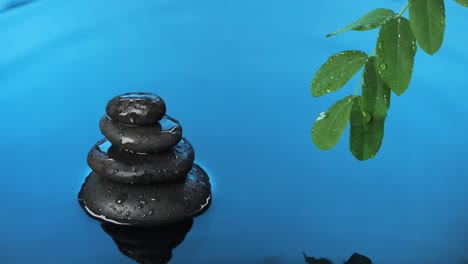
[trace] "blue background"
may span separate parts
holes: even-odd
[[[363,162],[356,161],[348,149],[348,129],[336,148],[321,152],[311,143],[310,128],[317,116],[337,100],[354,91],[357,78],[352,79],[342,90],[319,99],[310,96],[310,82],[317,69],[332,54],[343,50],[358,49],[369,53],[374,49],[377,31],[349,32],[328,39],[324,36],[375,8],[384,7],[399,11],[407,1],[291,0],[263,0],[147,1],[40,0],[0,14],[0,169],[2,176],[0,187],[0,263],[133,263],[120,253],[114,243],[96,222],[86,216],[77,203],[77,193],[89,170],[86,163],[87,151],[102,137],[98,125],[108,99],[128,91],[148,91],[163,96],[169,113],[180,121],[186,136],[195,147],[197,162],[207,170],[212,180],[214,201],[209,211],[197,218],[183,244],[174,250],[173,263],[304,263],[302,253],[329,258],[337,263],[346,259],[355,251],[367,255],[376,263],[461,263],[468,258],[468,166],[466,153],[468,124],[467,51],[468,9],[446,0],[447,25],[443,47],[432,57],[419,50],[410,87],[401,97],[393,96],[382,147],[376,158]]]

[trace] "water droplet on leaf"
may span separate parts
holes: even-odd
[[[328,112],[321,112],[318,117],[317,116],[316,122],[327,118],[329,114]]]
[[[384,49],[384,44],[381,42],[379,42],[378,45],[378,49],[381,51],[385,50]]]
[[[385,63],[381,63],[380,62],[379,67],[382,71],[386,70],[387,66]]]

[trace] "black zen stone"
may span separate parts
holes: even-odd
[[[102,176],[113,180],[130,183],[150,183],[174,181],[183,179],[192,167],[194,159],[194,150],[192,146],[186,139],[183,138],[175,147],[167,151],[159,153],[142,153],[140,154],[128,151],[110,143],[105,139],[98,142],[91,150],[88,155],[88,164],[93,171]]]
[[[104,115],[100,122],[100,129],[104,136],[113,144],[131,151],[142,153],[167,151],[177,144],[181,140],[182,134],[182,128],[178,121],[167,115],[156,124],[151,126],[143,126],[141,127],[125,125],[111,120],[107,115]]]
[[[110,118],[115,121],[124,124],[140,126],[147,126],[156,124],[159,120],[163,118],[166,112],[166,108],[165,103],[162,98],[156,95],[149,93],[137,92],[139,93],[126,93],[115,97],[109,101],[106,107],[106,111]]]
[[[159,184],[130,184],[121,182],[113,181],[101,176],[94,172],[89,175],[84,183],[78,196],[78,200],[85,211],[92,217],[98,220],[117,224],[141,226],[161,225],[178,222],[197,216],[203,213],[209,206],[211,198],[211,188],[208,176],[205,171],[195,164],[184,180],[169,183]]]

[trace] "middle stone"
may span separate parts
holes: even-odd
[[[122,124],[112,120],[105,114],[100,121],[100,128],[103,135],[113,144],[134,152],[143,153],[154,153],[166,151],[170,149],[180,141],[182,137],[182,128],[178,121],[167,115],[164,116],[156,125],[150,126],[134,126]]]
[[[98,142],[91,150],[88,155],[88,164],[92,170],[101,176],[111,180],[129,183],[139,183],[170,182],[184,179],[192,167],[194,160],[194,150],[191,144],[184,138],[174,147],[168,151],[157,153],[140,154],[130,152],[115,145],[104,139]]]

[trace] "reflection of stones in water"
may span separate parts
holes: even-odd
[[[190,231],[193,223],[193,219],[189,219],[184,221],[163,226],[149,227],[136,227],[117,225],[109,223],[103,223],[102,227],[106,233],[110,235],[122,253],[128,257],[140,263],[149,264],[164,264],[169,262],[172,257],[172,250],[183,242],[187,233]]]

